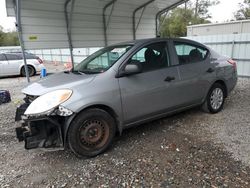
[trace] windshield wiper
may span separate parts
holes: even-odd
[[[73,71],[69,71],[75,74],[78,74],[83,75],[84,73],[85,72],[75,70],[71,70]]]
[[[86,69],[84,69],[80,71],[81,73],[88,74],[96,74],[104,72],[102,71],[98,71]]]
[[[64,73],[68,73],[71,72],[75,74],[81,74],[79,75],[88,74],[96,74],[104,72],[103,70],[101,71],[97,71],[88,69],[84,69],[82,70],[78,70],[64,71]]]

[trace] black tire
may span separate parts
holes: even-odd
[[[224,103],[226,94],[226,88],[224,86],[219,83],[215,83],[211,88],[209,91],[207,96],[202,106],[203,111],[214,114],[220,112],[223,108]],[[218,90],[218,95],[217,106],[216,103],[214,101],[213,97]],[[222,97],[221,95],[222,93]]]
[[[103,110],[95,108],[89,109],[82,112],[77,115],[77,116],[72,122],[69,128],[67,136],[67,140],[70,148],[78,157],[93,157],[105,151],[111,144],[115,135],[116,131],[116,126],[114,118],[110,114]]]
[[[28,67],[28,72],[30,77],[35,75],[35,71],[36,72],[34,68],[35,67],[29,66]],[[23,66],[21,69],[21,76],[26,77],[25,69]]]

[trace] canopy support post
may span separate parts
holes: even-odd
[[[156,37],[159,37],[159,33],[160,25],[158,25],[159,20],[161,15],[170,10],[177,7],[178,6],[184,3],[185,2],[189,1],[187,0],[181,0],[172,5],[161,10],[157,13],[155,18],[156,30]]]
[[[155,1],[156,0],[149,0],[149,1],[136,8],[133,12],[132,20],[133,26],[133,40],[137,39],[136,38],[136,32],[141,21],[143,14],[145,10],[148,5]],[[136,23],[135,16],[136,14],[140,9],[143,9],[138,22],[136,26]]]
[[[64,12],[66,24],[67,34],[69,47],[70,51],[70,55],[72,64],[72,70],[74,70],[74,63],[73,48],[71,34],[72,17],[74,6],[75,0],[66,0],[66,1],[64,5]],[[71,2],[71,5],[70,16],[69,18],[67,8],[70,2]]]
[[[112,14],[114,9],[114,5],[117,0],[113,0],[111,1],[104,6],[103,11],[102,18],[103,16],[103,26],[104,38],[104,42],[105,48],[108,44],[107,33],[107,30],[110,20]],[[108,20],[108,23],[106,23],[106,14],[105,16],[106,11],[109,6],[113,6],[112,7]]]
[[[24,45],[22,33],[21,20],[21,13],[20,0],[16,0],[15,3],[16,20],[16,26],[18,33],[19,42],[21,47],[22,55],[24,62],[24,66],[26,78],[28,83],[30,82],[29,74],[28,69],[27,62],[25,54],[25,50]]]

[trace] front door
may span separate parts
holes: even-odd
[[[173,108],[178,97],[177,92],[176,84],[179,80],[177,67],[170,67],[170,60],[166,46],[166,42],[157,42],[144,47],[137,52],[129,59],[127,63],[134,62],[140,63],[143,69],[142,73],[137,74],[123,77],[119,78],[119,82],[122,100],[123,111],[124,115],[124,120],[126,124],[140,120],[145,119],[156,116],[164,112],[168,109]]]

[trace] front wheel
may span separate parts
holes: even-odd
[[[207,112],[213,113],[217,113],[221,111],[223,107],[225,98],[225,87],[218,83],[215,83],[209,91],[205,101],[202,106],[202,109]]]
[[[88,157],[93,157],[103,152],[110,146],[115,135],[116,129],[114,118],[109,114],[105,111],[100,109],[90,109],[82,112],[78,114],[71,124],[69,128],[67,137],[70,149],[79,157],[85,156]]]

